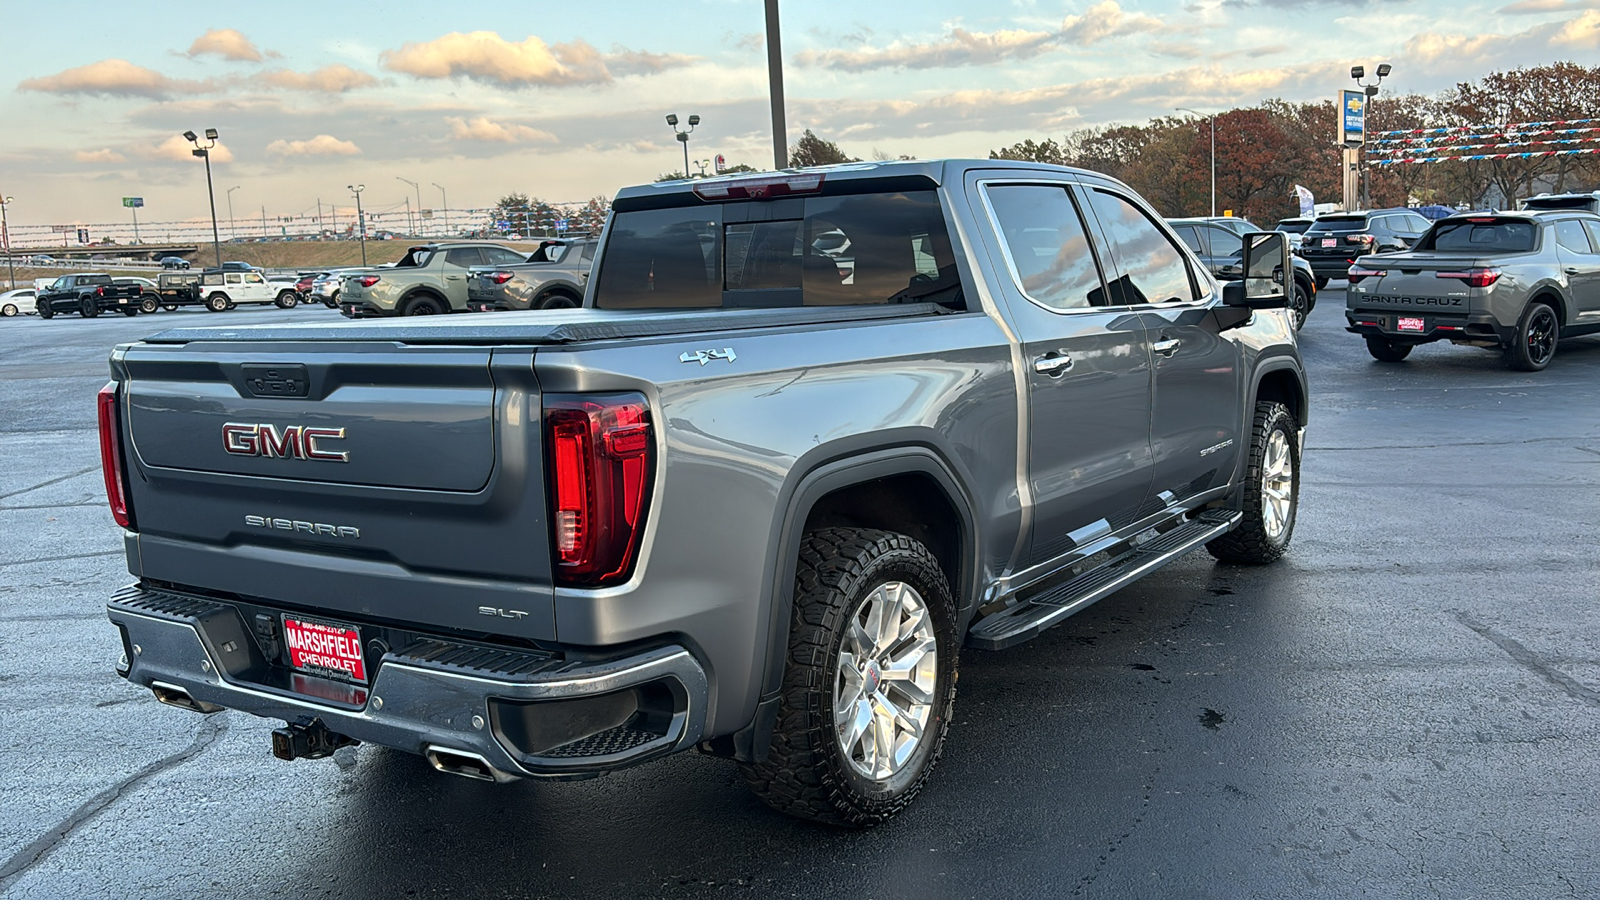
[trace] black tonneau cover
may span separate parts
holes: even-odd
[[[409,344],[492,345],[562,344],[717,331],[796,326],[913,317],[950,311],[934,303],[903,303],[860,306],[828,306],[769,309],[707,309],[649,312],[579,309],[554,310],[345,322],[175,328],[143,338],[146,344],[181,344],[203,342],[322,341],[382,341]]]

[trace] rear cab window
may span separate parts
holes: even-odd
[[[1111,251],[1118,277],[1108,286],[1112,306],[1130,306],[1194,301],[1197,295],[1194,279],[1184,256],[1173,242],[1156,225],[1150,216],[1126,197],[1104,188],[1091,187],[1085,189],[1092,209]]]
[[[1526,252],[1534,249],[1539,225],[1527,220],[1491,217],[1446,218],[1437,222],[1418,244],[1418,249],[1442,252],[1482,253],[1503,253]]]
[[[703,201],[689,194],[684,205],[661,209],[635,209],[614,213],[599,269],[594,305],[603,309],[750,308],[930,302],[965,307],[953,248],[937,193],[933,190],[872,191],[872,180],[843,181],[835,195],[790,196],[769,200]]]

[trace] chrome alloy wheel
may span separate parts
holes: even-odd
[[[916,590],[904,582],[890,581],[875,588],[857,610],[841,642],[834,694],[834,721],[836,737],[845,758],[859,774],[878,782],[889,778],[905,767],[920,746],[933,709],[938,667],[935,631],[926,602]]]
[[[1267,536],[1275,541],[1282,536],[1288,525],[1292,512],[1294,480],[1294,466],[1287,437],[1282,430],[1274,430],[1263,455],[1261,480],[1263,523]]]

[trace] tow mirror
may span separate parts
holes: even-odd
[[[1243,248],[1240,269],[1244,275],[1242,280],[1226,282],[1223,286],[1224,305],[1253,309],[1285,308],[1289,305],[1286,280],[1292,270],[1286,236],[1280,232],[1257,232],[1243,235]]]

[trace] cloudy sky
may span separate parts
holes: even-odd
[[[0,191],[14,196],[12,224],[122,222],[121,196],[144,196],[146,221],[205,215],[204,170],[179,133],[215,126],[223,137],[213,156],[220,211],[229,187],[239,216],[314,214],[317,203],[350,205],[346,183],[364,182],[372,209],[397,208],[419,182],[424,206],[440,205],[442,184],[452,208],[482,207],[513,190],[560,202],[579,200],[682,168],[682,155],[662,115],[699,113],[691,155],[771,165],[761,0],[415,3],[119,3],[18,3],[5,14],[9,39],[0,58]],[[1113,121],[1141,122],[1181,106],[1210,111],[1275,97],[1318,100],[1349,84],[1348,65],[1390,61],[1396,70],[1384,88],[1431,93],[1492,70],[1564,60],[1600,64],[1600,0],[1191,0],[1187,4],[1121,0],[927,0],[875,3],[792,0],[784,5],[783,39],[790,139],[809,126],[855,155],[978,156],[1015,141]]]

